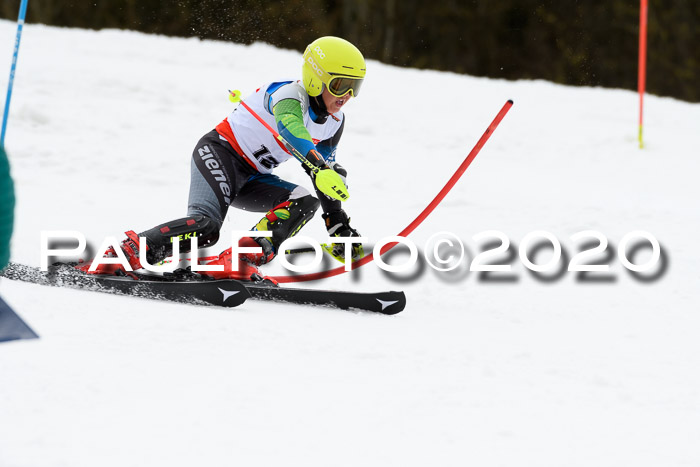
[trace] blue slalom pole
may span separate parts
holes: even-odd
[[[0,135],[0,147],[4,147],[4,143],[5,137],[11,97],[17,60],[23,26],[25,20],[28,0],[21,0],[16,38],[13,57],[10,74],[2,124],[2,131]]]

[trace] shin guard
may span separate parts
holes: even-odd
[[[263,248],[263,253],[245,255],[246,259],[253,264],[260,265],[268,262],[275,256],[280,245],[287,239],[295,235],[314,215],[320,205],[320,201],[309,194],[300,198],[293,199],[276,206],[265,215],[255,226],[253,230],[258,231],[272,231],[272,237],[255,237],[254,240]]]

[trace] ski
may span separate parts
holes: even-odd
[[[140,275],[137,280],[127,276],[111,276],[87,275],[75,269],[72,264],[57,263],[50,267],[48,271],[43,271],[38,268],[11,262],[0,274],[4,278],[50,286],[62,287],[131,296],[156,300],[199,305],[212,305],[226,307],[234,307],[240,305],[252,295],[240,282],[233,280],[164,280],[155,276],[151,278]]]
[[[87,275],[75,269],[75,264],[67,263],[56,263],[49,267],[49,271],[42,271],[38,268],[17,263],[11,263],[6,269],[0,272],[0,276],[10,279],[44,285],[87,290],[183,303],[232,307],[240,305],[248,298],[274,302],[331,307],[346,310],[353,309],[391,315],[401,312],[405,308],[406,300],[404,293],[400,291],[376,292],[357,292],[280,287],[268,281],[244,282],[233,280],[216,280],[182,269],[161,275],[133,273],[133,278],[128,276],[113,276]]]
[[[351,309],[374,312],[389,315],[397,314],[405,308],[406,302],[405,294],[400,291],[394,291],[370,293],[312,289],[304,288],[290,288],[264,284],[250,283],[244,283],[253,299],[307,305],[327,306],[347,310]]]

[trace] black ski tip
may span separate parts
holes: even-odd
[[[391,291],[389,292],[377,293],[374,298],[378,304],[378,308],[373,311],[388,315],[393,315],[403,311],[406,305],[406,298],[403,291]]]
[[[508,99],[508,101],[506,101],[512,105],[514,104],[514,101],[512,99]]]
[[[214,299],[209,303],[225,307],[235,307],[240,305],[252,296],[246,287],[240,282],[233,280],[220,280],[218,281],[213,281],[216,287],[221,294],[221,296]],[[218,300],[222,300],[219,303]]]
[[[157,299],[192,304],[205,303],[216,306],[227,307],[236,307],[245,302],[251,295],[241,282],[226,279],[206,281],[168,281],[143,279],[135,280],[127,277],[109,276],[92,276],[96,282],[109,291],[145,298]]]
[[[212,305],[224,307],[235,307],[245,302],[251,295],[247,288],[239,281],[229,279],[211,280],[178,279],[173,276],[157,276],[135,273],[131,276],[103,275],[89,275],[75,269],[73,263],[56,263],[50,266],[46,272],[38,268],[17,263],[11,263],[4,270],[0,271],[0,276],[10,279],[43,285],[117,294],[135,297],[197,305]]]
[[[406,298],[404,293],[400,291],[376,292],[364,292],[282,287],[257,283],[243,283],[250,292],[253,299],[297,304],[302,305],[313,305],[331,307],[344,310],[352,310],[367,311],[390,315],[396,314],[402,311],[406,305]]]

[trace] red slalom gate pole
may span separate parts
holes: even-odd
[[[639,38],[638,78],[639,108],[639,125],[638,132],[639,148],[643,149],[643,99],[645,91],[646,73],[647,38],[647,32],[648,0],[640,0],[640,15]]]
[[[513,100],[508,100],[504,105],[460,166],[442,189],[422,212],[405,228],[396,236],[406,237],[416,229],[432,212],[440,203],[461,177],[475,158],[490,137],[513,104]],[[304,282],[317,280],[343,274],[345,272],[345,266],[340,266],[334,269],[313,273],[295,276],[276,276],[272,278],[281,283]],[[356,269],[374,260],[373,254],[370,254],[351,264],[351,270]],[[397,243],[387,243],[380,251],[380,255],[382,255],[394,247]]]

